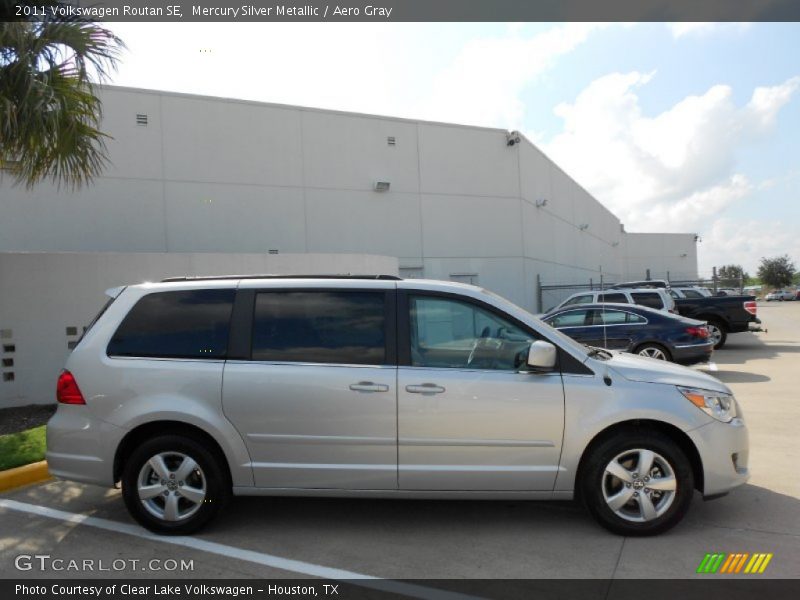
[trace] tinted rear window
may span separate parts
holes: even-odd
[[[151,293],[141,298],[124,319],[109,344],[107,351],[110,356],[134,356],[147,357],[217,359],[225,357],[228,339],[230,318],[235,293],[233,289],[218,290],[214,289]]]
[[[649,293],[641,292],[639,293],[632,293],[631,295],[635,303],[641,305],[657,309],[662,309],[664,305],[659,294],[655,293]]]
[[[385,311],[385,294],[381,292],[314,291],[310,292],[263,292],[256,295],[252,348],[252,360],[341,364],[363,364],[380,365],[386,362]]]
[[[628,299],[624,294],[620,293],[607,293],[605,294],[601,294],[598,299],[598,302],[605,303],[628,303]]]

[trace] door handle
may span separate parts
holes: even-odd
[[[377,384],[373,382],[367,381],[363,381],[349,385],[349,389],[353,391],[368,392],[385,392],[389,391],[389,386],[382,384]]]
[[[414,385],[408,385],[405,387],[406,391],[410,393],[431,394],[436,394],[445,392],[445,388],[436,384],[432,383],[424,383],[426,384]]]

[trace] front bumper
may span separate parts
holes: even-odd
[[[119,441],[126,432],[122,429],[95,417],[85,405],[73,405],[59,404],[56,412],[48,423],[46,432],[47,446],[46,457],[49,471],[58,478],[86,483],[110,486],[114,485],[113,470],[114,453]]]
[[[709,497],[723,494],[747,482],[750,476],[748,467],[749,451],[749,436],[747,428],[743,420],[737,418],[730,423],[715,421],[687,432],[699,452],[704,474],[703,497]]]

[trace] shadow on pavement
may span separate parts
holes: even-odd
[[[718,370],[716,371],[709,371],[710,374],[725,383],[750,383],[771,381],[771,378],[765,375],[754,373],[739,371],[732,371]]]

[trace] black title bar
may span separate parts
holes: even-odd
[[[73,20],[163,22],[306,22],[319,21],[346,22],[518,22],[589,21],[612,22],[673,22],[800,21],[800,0],[388,0],[362,1],[344,0],[333,2],[329,0],[281,1],[253,0],[0,0],[0,20]]]

